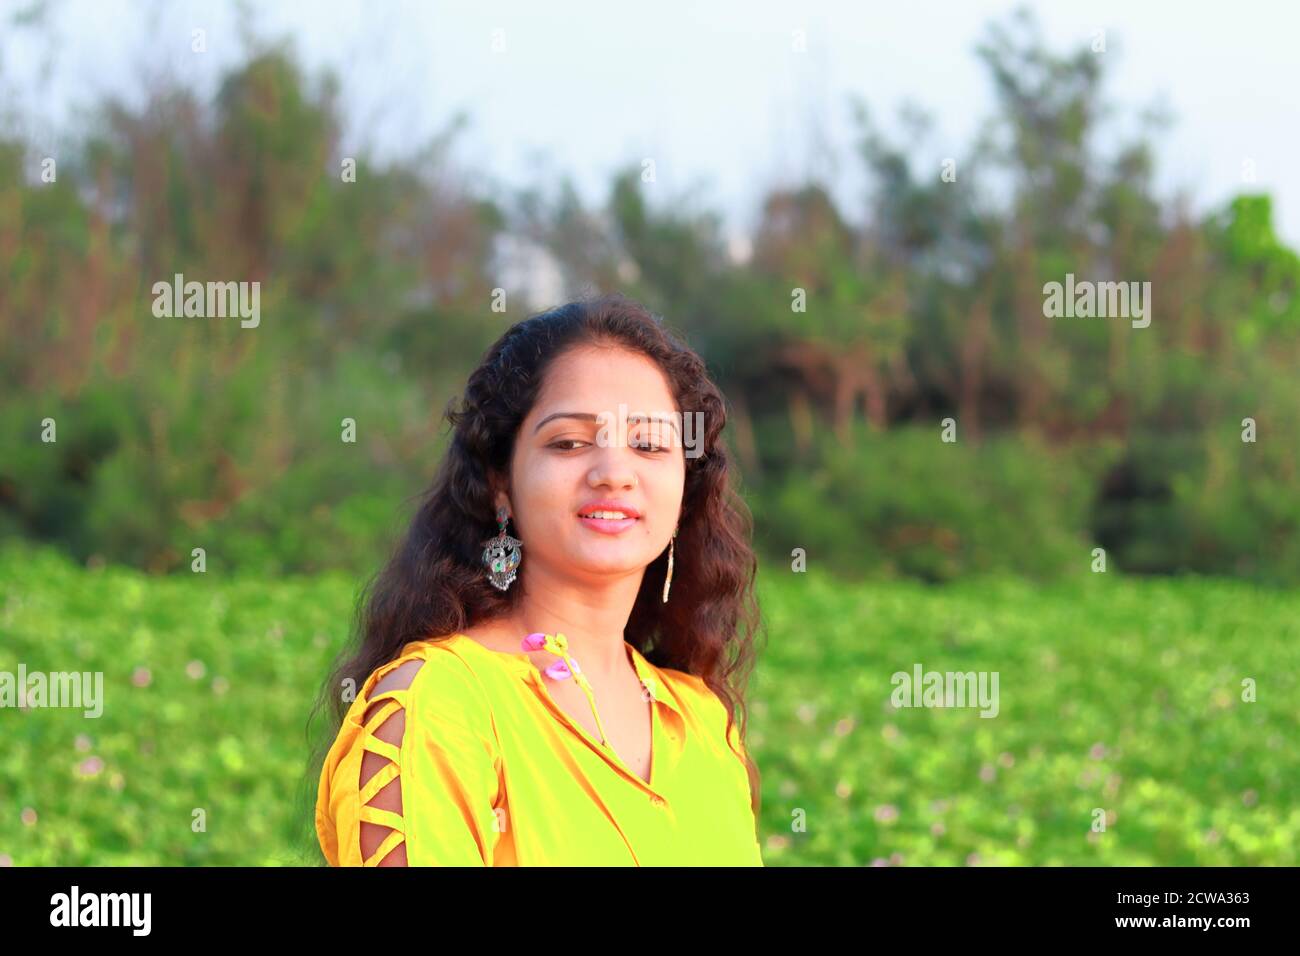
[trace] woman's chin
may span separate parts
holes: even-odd
[[[647,556],[630,547],[613,546],[604,548],[583,548],[578,550],[569,561],[570,567],[591,575],[625,575],[645,568],[652,556]]]

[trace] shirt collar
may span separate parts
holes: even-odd
[[[675,712],[679,717],[683,717],[682,709],[661,671],[647,660],[635,646],[625,641],[637,674],[655,701],[663,704]]]
[[[648,661],[637,648],[629,642],[623,641],[638,677],[650,693],[653,700],[663,704],[684,720],[683,708],[670,685],[659,668]],[[542,673],[526,652],[510,653],[495,651],[487,648],[465,635],[457,634],[454,638],[474,645],[484,652],[492,655],[513,670],[526,678],[538,681],[542,680]]]

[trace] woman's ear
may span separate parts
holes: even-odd
[[[494,512],[504,506],[509,513],[513,515],[513,510],[505,484],[498,476],[494,475],[489,477]]]

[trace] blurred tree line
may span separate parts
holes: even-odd
[[[456,125],[414,157],[389,163],[343,154],[337,80],[307,78],[286,46],[256,45],[208,101],[176,81],[152,90],[141,108],[106,99],[57,161],[57,180],[43,183],[39,151],[11,128],[0,135],[0,533],[55,541],[79,558],[123,561],[162,571],[188,566],[192,547],[205,547],[210,567],[372,570],[443,452],[442,411],[491,340],[532,310],[501,257],[507,243],[544,250],[559,269],[567,295],[618,288],[660,313],[704,356],[732,406],[728,432],[762,548],[776,562],[802,547],[811,561],[849,575],[914,575],[930,581],[999,569],[1037,576],[1086,571],[1101,546],[1111,567],[1136,572],[1201,572],[1300,582],[1300,496],[1296,492],[1300,339],[1300,259],[1275,236],[1269,196],[1244,193],[1202,219],[1154,193],[1152,118],[1127,142],[1104,123],[1103,56],[1050,53],[1030,16],[991,25],[978,51],[997,93],[997,111],[963,156],[940,158],[928,144],[931,119],[909,108],[901,142],[885,136],[864,104],[856,103],[857,152],[872,185],[860,208],[841,209],[824,181],[768,192],[747,258],[732,256],[718,214],[685,202],[654,202],[637,166],[616,175],[603,208],[586,208],[568,180],[503,196],[473,191],[448,159]],[[189,280],[260,281],[262,322],[254,331],[233,319],[155,318],[152,285],[178,272]],[[1153,320],[1045,318],[1043,285],[1069,274],[1092,281],[1151,281]],[[356,419],[357,443],[340,441],[342,419]],[[495,288],[506,289],[507,312],[491,311]],[[41,442],[43,420],[55,421],[57,443]],[[946,418],[954,419],[956,442],[940,440]],[[1258,440],[1241,440],[1248,417]]]

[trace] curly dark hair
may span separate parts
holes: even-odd
[[[617,347],[643,354],[660,367],[680,409],[703,412],[704,431],[700,456],[687,458],[671,602],[659,599],[667,565],[667,549],[647,567],[623,637],[655,665],[697,675],[721,699],[728,713],[727,735],[738,721],[743,742],[748,721],[744,693],[754,666],[761,617],[754,589],[758,561],[751,546],[752,514],[734,486],[734,473],[721,435],[727,418],[723,396],[708,375],[702,358],[665,327],[663,319],[618,293],[574,301],[515,323],[491,346],[469,378],[463,398],[451,400],[444,413],[454,430],[449,448],[404,537],[385,566],[361,592],[354,635],[322,687],[312,715],[328,702],[333,733],[325,735],[311,765],[315,777],[349,707],[338,690],[349,677],[358,689],[375,669],[396,658],[406,643],[452,635],[517,607],[520,588],[499,591],[490,584],[481,565],[482,543],[497,532],[492,480],[508,473],[518,429],[535,402],[548,367],[562,354],[581,346]],[[759,809],[759,774],[753,759],[746,759],[756,815]]]

